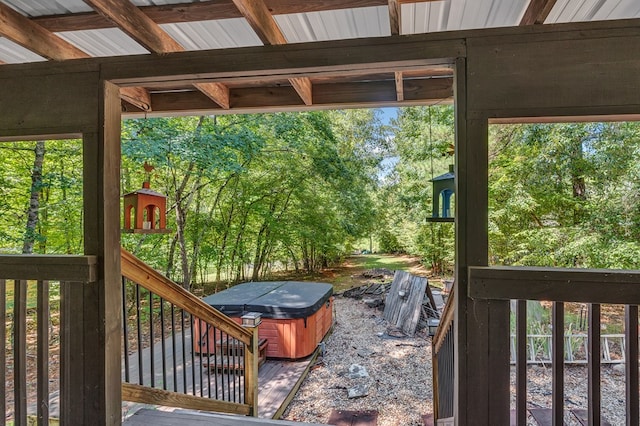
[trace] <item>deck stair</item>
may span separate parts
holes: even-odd
[[[203,366],[212,370],[219,374],[224,374],[230,372],[235,372],[242,375],[244,371],[244,345],[235,339],[231,339],[229,342],[217,340],[215,355],[209,355],[206,360],[203,360]],[[259,359],[258,364],[260,368],[266,361],[266,355],[268,344],[268,340],[263,338],[259,340]]]

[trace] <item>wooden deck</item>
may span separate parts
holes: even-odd
[[[312,423],[302,423],[278,420],[254,418],[248,417],[219,415],[186,411],[166,412],[156,410],[142,409],[125,421],[123,425],[132,426],[146,426],[150,425],[159,426],[173,426],[177,424],[184,426],[209,426],[211,425],[220,426],[322,426],[320,424]]]
[[[162,362],[162,342],[154,344],[154,369],[153,373],[155,387],[160,389],[165,388],[171,391],[175,389],[182,393],[186,388],[186,393],[206,396],[217,391],[220,396],[224,390],[225,394],[231,390],[231,395],[237,395],[237,401],[241,401],[243,397],[243,387],[228,384],[227,374],[218,374],[203,367],[203,374],[200,376],[200,362],[206,363],[206,358],[192,353],[192,349],[190,331],[185,336],[184,354],[182,350],[182,335],[176,332],[177,349],[175,353],[176,367],[175,375],[173,369],[173,345],[172,338],[165,340],[166,373],[163,373]],[[280,417],[293,397],[317,355],[317,351],[312,355],[302,360],[294,361],[268,360],[260,367],[258,375],[258,413],[260,418],[270,419]],[[150,386],[152,374],[151,367],[151,352],[148,348],[142,351],[142,383],[146,386]],[[140,378],[138,351],[129,355],[130,382],[138,385]],[[151,407],[144,404],[123,401],[123,418],[128,418],[140,410]],[[59,391],[51,394],[50,405],[51,417],[59,418]],[[161,412],[172,411],[179,411],[179,409],[163,407]],[[29,406],[29,414],[35,414],[36,406]],[[195,364],[196,375],[192,374],[191,363]],[[122,377],[125,381],[124,361]]]

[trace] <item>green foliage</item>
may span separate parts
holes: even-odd
[[[447,106],[405,108],[399,111],[398,118],[390,124],[393,130],[392,151],[388,154],[394,164],[392,171],[381,180],[377,203],[386,207],[380,215],[379,227],[376,234],[381,250],[391,252],[404,251],[421,257],[434,273],[441,274],[453,270],[454,246],[454,231],[452,223],[431,224],[425,221],[432,215],[432,184],[431,179],[447,172],[454,159],[448,153],[450,146],[454,142],[453,109]]]
[[[42,181],[36,188],[39,192],[39,218],[37,226],[30,235],[25,235],[31,188],[31,176],[33,171],[35,142],[0,143],[0,160],[3,166],[0,176],[0,184],[2,188],[0,195],[0,253],[20,253],[26,236],[35,239],[34,253],[82,254],[83,250],[82,179],[82,143],[76,140],[45,141],[45,155],[42,170]]]
[[[490,247],[492,263],[522,265],[634,269],[640,266],[638,235],[640,224],[638,197],[640,178],[638,171],[638,155],[640,151],[639,126],[635,123],[572,123],[574,124],[492,126],[490,137]]]

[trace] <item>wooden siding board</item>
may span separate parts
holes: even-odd
[[[524,115],[546,115],[559,112],[564,107],[569,114],[576,106],[587,106],[592,114],[600,108],[606,111],[611,108],[628,106],[637,111],[640,82],[640,36],[620,38],[585,38],[566,40],[549,40],[542,42],[532,35],[528,40],[520,42],[503,37],[494,45],[475,44],[473,39],[469,40],[468,57],[469,65],[472,70],[470,81],[470,89],[474,94],[470,109],[493,117],[510,116],[517,110]],[[604,84],[594,84],[595,78]]]
[[[2,102],[0,102],[0,136],[12,136],[41,134],[72,133],[97,128],[95,121],[97,108],[96,100],[98,96],[98,74],[93,72],[85,73],[75,73],[71,72],[64,74],[50,74],[31,76],[22,76],[15,74],[5,77],[0,74],[0,87],[2,87]]]

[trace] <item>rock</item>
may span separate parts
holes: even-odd
[[[380,298],[376,299],[362,299],[363,302],[368,306],[372,308],[375,308],[380,306],[384,304],[383,303],[382,299],[378,299]]]
[[[626,368],[625,364],[616,364],[612,367],[612,371],[614,375],[623,376],[626,374]]]
[[[365,384],[360,384],[348,389],[347,390],[348,394],[348,398],[354,398],[363,397],[368,395],[369,385]]]
[[[371,357],[375,352],[371,350],[365,349],[361,349],[357,351],[357,355],[362,357],[365,358]]]
[[[365,378],[369,377],[368,373],[365,367],[362,366],[357,364],[352,364],[349,368],[349,370],[348,377],[352,379],[359,378]]]

